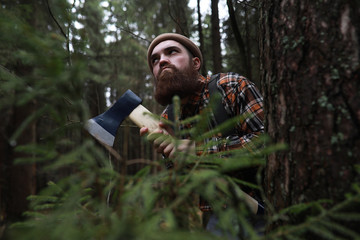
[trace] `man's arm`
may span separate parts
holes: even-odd
[[[244,147],[251,147],[251,141],[264,132],[264,127],[263,123],[264,119],[263,104],[263,99],[255,85],[244,77],[237,74],[233,74],[225,78],[221,78],[219,82],[220,92],[221,90],[224,97],[225,108],[232,117],[239,116],[239,121],[235,128],[236,128],[237,136],[232,136],[230,143],[227,146],[225,150]]]

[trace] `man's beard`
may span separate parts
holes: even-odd
[[[164,106],[172,102],[172,98],[176,95],[181,99],[192,94],[199,89],[199,85],[198,76],[198,71],[190,67],[188,69],[181,72],[173,65],[166,66],[170,69],[164,69],[157,77],[157,81],[155,93],[155,98],[158,103]]]

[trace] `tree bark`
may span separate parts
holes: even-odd
[[[265,189],[267,197],[277,210],[296,204],[322,199],[331,199],[335,203],[342,201],[346,193],[350,192],[352,183],[360,180],[354,165],[359,163],[360,155],[360,92],[359,45],[360,33],[358,24],[359,20],[359,4],[352,1],[306,1],[302,2],[292,1],[267,0],[261,2],[261,37],[260,46],[263,94],[265,105],[266,131],[274,142],[282,142],[288,144],[288,150],[272,154],[267,158]]]

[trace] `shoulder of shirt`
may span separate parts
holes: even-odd
[[[217,81],[217,85],[220,87],[225,87],[228,85],[232,85],[238,83],[243,82],[243,81],[251,83],[248,79],[240,74],[233,72],[228,72],[226,73],[219,73],[220,76],[219,77]]]

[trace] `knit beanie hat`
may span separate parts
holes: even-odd
[[[198,57],[202,66],[203,60],[202,54],[198,46],[193,43],[190,39],[182,35],[174,33],[165,33],[156,37],[151,43],[148,48],[147,56],[148,64],[149,67],[152,73],[151,55],[154,48],[161,42],[168,40],[173,40],[177,42],[178,42],[184,46],[192,53],[194,57]]]

